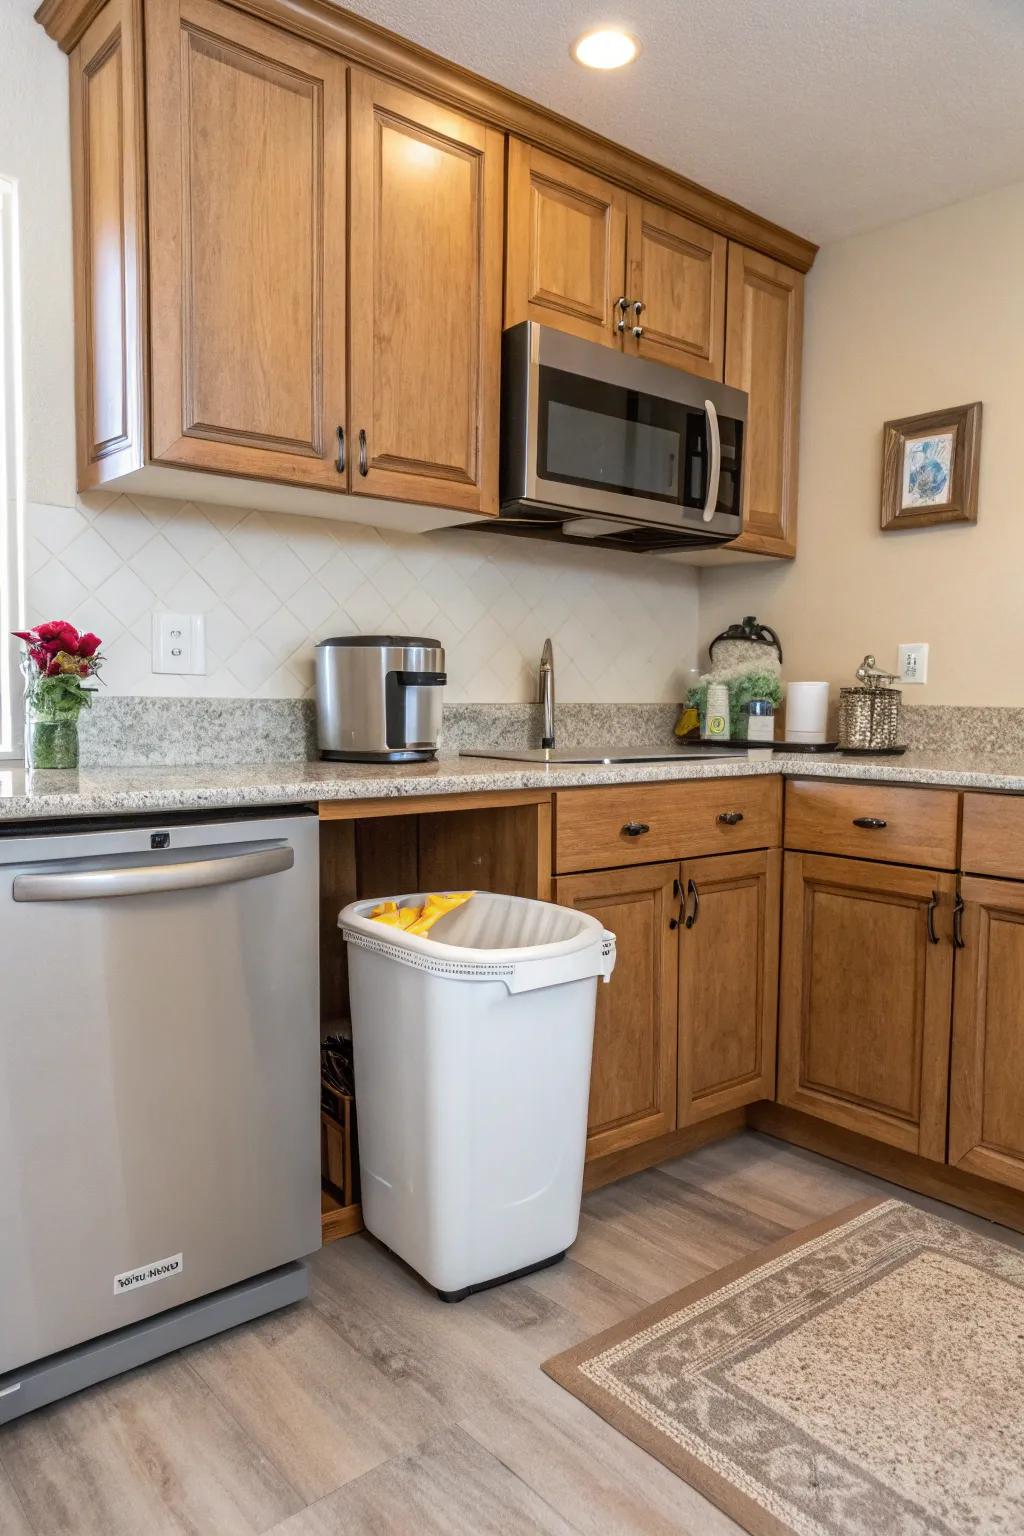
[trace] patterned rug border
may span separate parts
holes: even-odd
[[[804,1227],[691,1284],[543,1363],[541,1370],[633,1442],[666,1466],[754,1536],[793,1536],[793,1526],[781,1521],[727,1480],[589,1379],[581,1369],[587,1361],[655,1326],[676,1313],[746,1277],[877,1208],[893,1203],[888,1198],[868,1197]]]

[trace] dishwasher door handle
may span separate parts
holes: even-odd
[[[47,902],[98,899],[155,894],[225,885],[285,871],[293,867],[295,860],[293,847],[285,844],[226,856],[174,863],[19,874],[14,878],[12,894],[14,902]]]

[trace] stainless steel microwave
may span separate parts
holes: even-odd
[[[502,365],[501,505],[502,531],[514,531],[591,537],[595,543],[642,550],[696,547],[726,542],[740,533],[744,443],[748,396],[742,391],[528,321],[504,331]]]

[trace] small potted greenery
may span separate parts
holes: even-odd
[[[78,717],[83,707],[91,707],[91,694],[97,690],[86,686],[86,680],[97,675],[104,658],[99,654],[100,638],[91,632],[81,633],[67,621],[47,621],[26,632],[13,632],[23,645],[21,669],[25,678],[25,753],[26,769],[77,769],[79,761]]]

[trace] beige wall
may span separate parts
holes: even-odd
[[[770,562],[702,573],[700,624],[704,644],[729,622],[751,612],[780,631],[785,649],[785,676],[847,682],[866,650],[894,670],[900,641],[929,641],[929,682],[904,691],[907,703],[1024,705],[1024,183],[822,249],[808,280],[801,437],[799,555],[794,564]],[[883,533],[879,529],[881,430],[884,420],[977,400],[984,403],[978,524]]]

